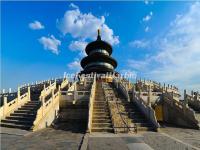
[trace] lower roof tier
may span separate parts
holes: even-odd
[[[107,68],[103,66],[97,66],[99,67],[95,66],[91,66],[93,67],[89,67],[80,72],[80,74],[85,74],[96,73],[101,74],[112,73],[115,71],[113,69]]]
[[[107,55],[101,54],[92,54],[94,55],[90,55],[86,57],[81,60],[81,65],[83,69],[84,67],[84,69],[88,66],[93,65],[91,64],[96,64],[96,63],[100,64],[104,63],[109,65],[113,67],[112,69],[115,69],[117,67],[117,63],[116,60],[111,57]]]

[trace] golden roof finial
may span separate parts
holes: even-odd
[[[98,29],[98,33],[97,40],[101,40],[100,31],[100,29]]]
[[[98,36],[100,36],[100,29],[98,29]]]

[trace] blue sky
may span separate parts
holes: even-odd
[[[79,60],[85,56],[84,49],[85,45],[96,38],[96,30],[100,27],[102,34],[102,39],[107,41],[112,44],[114,49],[113,56],[118,62],[117,71],[122,73],[126,72],[130,72],[142,77],[168,83],[174,84],[182,88],[193,89],[200,89],[200,28],[200,2],[180,2],[140,1],[135,2],[2,2],[1,19],[1,89],[15,88],[19,85],[33,82],[37,80],[43,80],[55,77],[63,76],[63,72],[73,73],[80,70]]]

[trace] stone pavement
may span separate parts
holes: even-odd
[[[168,126],[166,128],[162,128],[161,130],[162,132],[167,134],[170,135],[170,136],[182,141],[185,143],[192,145],[199,148],[200,150],[200,130],[189,129],[183,128],[179,128]]]
[[[88,143],[88,148],[94,150],[108,150],[106,149],[113,150],[122,150],[120,149],[127,150],[153,150],[151,149],[160,150],[185,150],[183,149],[192,150],[199,149],[199,148],[189,144],[181,141],[164,133],[152,132],[142,132],[144,133],[136,134],[137,135],[131,134],[92,134],[89,136]]]
[[[84,133],[80,133],[82,132],[76,130],[68,129],[67,130],[64,126],[67,124],[64,124],[63,127],[59,127],[58,129],[52,128],[47,128],[39,131],[33,132],[29,132],[22,130],[18,129],[4,128],[1,127],[1,150],[52,150],[57,150],[55,149],[64,150],[78,150],[81,144]],[[78,126],[74,125],[74,129]]]
[[[135,134],[119,134],[97,133],[93,133],[88,136],[88,150],[153,150],[151,149],[160,150],[191,150],[200,149],[200,131],[191,129],[172,128],[168,127],[169,128],[161,129],[161,132],[146,132]],[[52,128],[48,128],[35,132],[30,132],[22,130],[17,129],[5,128],[1,128],[1,150],[21,150],[25,149],[32,150],[53,150],[57,149],[62,150],[62,149],[71,150],[78,150],[80,147],[83,138],[84,132],[82,133],[78,130],[67,129],[65,128],[66,124],[63,124],[63,128],[61,125],[58,129]],[[75,124],[73,128],[76,128]]]
[[[143,140],[142,141],[142,136],[138,135],[122,134],[106,134],[94,133],[90,135],[89,134],[88,145],[88,149],[91,150],[91,149],[94,150],[153,150],[149,145],[145,144]]]

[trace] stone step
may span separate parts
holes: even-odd
[[[32,103],[36,104],[37,103],[38,104],[42,102],[40,101],[29,101],[26,103]]]
[[[16,113],[28,113],[26,114],[32,113],[36,113],[37,111],[37,109],[32,110],[28,109],[30,110],[17,110],[13,112]]]
[[[92,106],[97,107],[104,107],[104,108],[109,106],[106,104],[108,103],[94,103],[94,105]]]
[[[94,101],[94,105],[105,105],[106,103],[106,101]]]
[[[37,115],[35,114],[20,113],[13,113],[9,115],[11,116],[24,117],[35,117]]]
[[[4,119],[0,121],[3,123],[11,123],[16,124],[19,125],[17,124],[22,125],[33,125],[33,121],[29,120],[24,121],[22,120],[10,120]]]
[[[109,112],[93,112],[93,115],[96,116],[109,115]]]
[[[105,119],[110,119],[110,116],[108,115],[106,116],[93,116],[92,120]]]
[[[109,109],[105,106],[94,106],[93,109]]]
[[[25,111],[30,110],[31,111],[35,111],[39,108],[27,107],[22,107],[17,110],[20,110]]]
[[[18,125],[11,123],[2,123],[1,121],[0,126],[3,127],[14,128],[25,129],[23,130],[28,130],[33,126],[27,125]]]
[[[36,104],[38,105],[34,104],[26,104],[23,106],[21,107],[39,107],[41,105]]]
[[[13,120],[20,120],[24,121],[28,120],[33,121],[35,120],[35,117],[32,117],[28,116],[30,117],[18,116],[8,116],[10,117],[6,117],[6,119]]]
[[[107,109],[93,109],[93,112],[96,113],[100,112],[104,112],[108,113],[110,111]]]
[[[92,119],[92,123],[111,123],[110,117],[109,119]]]
[[[113,133],[114,132],[113,128],[100,128],[94,127],[96,128],[92,128],[91,131],[94,132],[109,132]]]
[[[98,127],[99,129],[99,127],[104,128],[112,127],[112,124],[110,123],[92,123],[92,128],[94,128]]]
[[[95,99],[94,103],[95,102],[101,102],[105,103],[106,101],[105,100]]]

